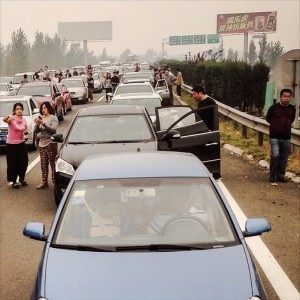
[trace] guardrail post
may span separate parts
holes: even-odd
[[[242,136],[247,139],[247,127],[244,125],[242,125]]]
[[[258,132],[258,142],[259,146],[262,146],[263,144],[264,134],[260,132]]]

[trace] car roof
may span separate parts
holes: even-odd
[[[113,97],[113,100],[126,99],[135,99],[144,98],[142,99],[149,98],[155,98],[161,99],[161,97],[156,92],[150,93],[142,92],[144,93],[133,93],[119,94]]]
[[[83,82],[82,76],[81,78],[82,75],[78,76],[76,76],[68,78],[62,79],[61,82],[66,81],[71,81],[82,80]]]
[[[49,85],[53,84],[53,82],[47,81],[37,81],[33,82],[29,82],[24,84],[19,88],[25,87],[29,87],[42,86],[51,86]]]
[[[133,152],[109,153],[98,155],[87,156],[82,162],[74,176],[75,180],[118,178],[165,177],[209,177],[210,173],[199,159],[194,155],[190,153],[178,152],[159,151],[155,152]]]
[[[142,107],[144,106],[126,105],[100,105],[98,106],[91,106],[84,108],[80,109],[77,114],[77,116],[94,116],[106,114],[114,114],[118,115],[123,114],[144,114],[146,113],[144,108]]]
[[[5,102],[3,101],[10,102],[15,102],[24,101],[28,101],[34,97],[30,96],[20,96],[16,95],[18,96],[0,96],[0,102]]]

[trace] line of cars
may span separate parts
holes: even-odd
[[[61,144],[56,160],[54,192],[58,208],[48,235],[43,224],[32,222],[25,226],[23,234],[28,237],[45,243],[31,299],[150,299],[190,299],[247,299],[252,300],[267,299],[253,260],[244,238],[259,235],[272,229],[266,219],[256,218],[248,219],[245,224],[245,231],[241,230],[229,205],[212,174],[220,172],[220,137],[218,127],[210,131],[194,109],[188,106],[176,105],[169,107],[162,107],[162,98],[154,91],[150,82],[128,82],[118,85],[125,88],[126,93],[115,93],[109,105],[95,105],[82,108],[77,112],[65,137],[60,133],[53,135],[52,140]],[[147,92],[138,89],[151,86],[152,90]]]
[[[72,101],[70,92],[64,84],[51,81],[33,81],[24,84],[19,87],[16,92],[6,95],[0,96],[0,147],[4,147],[5,145],[8,132],[8,127],[7,123],[3,122],[3,117],[8,114],[11,114],[14,103],[19,102],[23,103],[24,109],[23,115],[26,119],[29,127],[28,133],[25,137],[26,144],[32,149],[36,149],[36,136],[34,120],[40,112],[39,108],[42,103],[46,101],[50,102],[60,122],[63,121],[67,112],[72,110]]]

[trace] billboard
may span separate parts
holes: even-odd
[[[99,40],[112,41],[112,21],[98,21],[96,22],[58,22],[58,34],[59,38],[64,39],[68,41]]]
[[[246,13],[224,14],[217,14],[217,34],[226,34],[259,32],[276,32],[277,20],[277,10],[272,12],[264,12]]]

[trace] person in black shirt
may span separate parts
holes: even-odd
[[[198,111],[198,113],[200,117],[204,122],[208,128],[208,129],[212,131],[218,129],[215,126],[215,108],[212,106],[216,106],[216,104],[215,100],[208,96],[205,91],[203,87],[198,85],[198,86],[193,87],[192,92],[193,97],[198,103],[198,108],[204,108]]]
[[[88,74],[87,78],[88,88],[88,96],[89,100],[88,102],[92,103],[93,101],[93,94],[94,84],[94,80],[92,76],[92,74]]]
[[[115,71],[114,70],[113,75],[111,78],[112,89],[112,93],[114,93],[116,88],[118,85],[120,81],[117,71]]]
[[[292,96],[292,91],[289,89],[282,89],[280,93],[280,101],[270,107],[267,113],[266,117],[266,121],[270,124],[269,129],[269,134],[271,150],[270,171],[270,179],[271,185],[277,185],[276,181],[282,182],[286,182],[285,173],[287,163],[291,148],[291,142],[290,144],[291,134],[291,130],[292,124],[295,119],[296,111],[295,106],[290,104]]]

